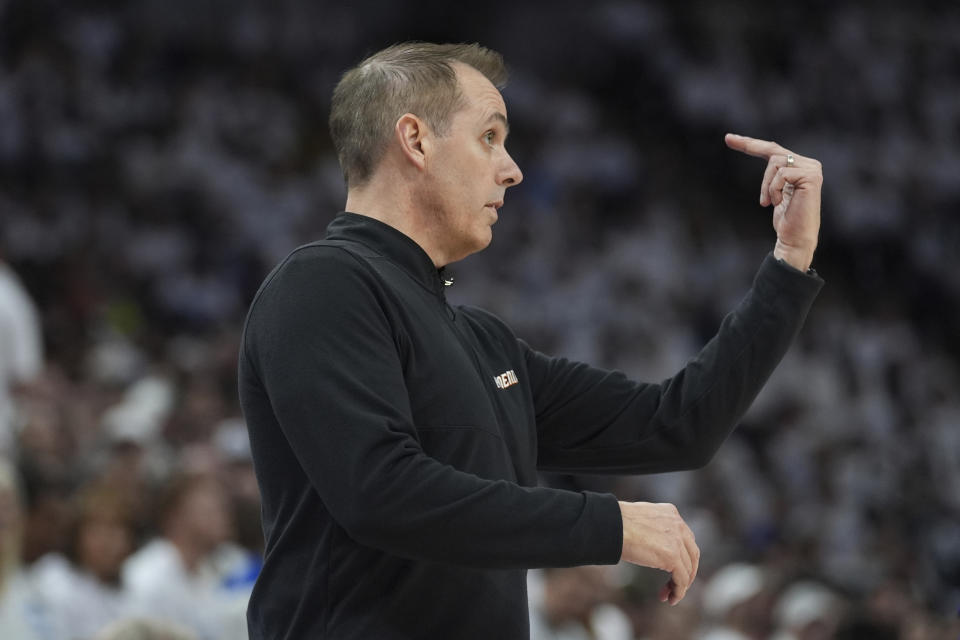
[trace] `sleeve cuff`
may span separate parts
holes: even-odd
[[[781,258],[780,259],[774,258],[780,265],[789,270],[799,274],[803,274],[811,276],[818,277],[817,272],[811,267],[805,272],[801,271]]]
[[[784,294],[805,298],[811,300],[817,295],[824,284],[823,278],[813,269],[803,272],[782,260],[775,258],[772,253],[766,255],[756,275],[753,286],[766,296]]]
[[[589,553],[592,557],[590,564],[617,564],[620,560],[622,554],[623,536],[623,523],[618,500],[614,495],[597,493],[586,491],[584,493],[593,512],[596,529],[596,537],[593,543],[597,547]]]

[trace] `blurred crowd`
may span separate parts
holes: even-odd
[[[863,6],[851,1],[775,7],[744,2],[489,3],[483,11],[426,1],[414,12],[386,0],[368,0],[342,6],[298,0],[112,1],[0,0],[0,637],[48,640],[147,638],[245,638],[244,607],[263,552],[256,484],[236,395],[236,357],[245,308],[267,270],[293,247],[316,238],[344,203],[344,186],[325,128],[330,92],[341,71],[381,46],[409,38],[480,42],[503,52],[513,73],[505,94],[511,122],[510,148],[526,177],[509,195],[490,249],[455,266],[450,299],[494,310],[534,347],[658,381],[672,375],[711,335],[745,290],[773,239],[768,213],[755,204],[763,165],[722,148],[726,130],[774,139],[825,164],[824,223],[815,267],[828,282],[798,342],[717,459],[698,472],[642,477],[543,477],[556,487],[615,491],[622,499],[673,502],[692,526],[703,553],[701,577],[677,608],[655,602],[663,574],[631,567],[587,567],[530,572],[533,640],[957,639],[960,635],[960,264],[960,9],[953,3]]]

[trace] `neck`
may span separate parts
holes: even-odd
[[[350,212],[371,217],[400,231],[419,245],[429,257],[436,267],[440,268],[455,260],[443,248],[442,239],[437,237],[435,225],[429,219],[429,208],[419,204],[412,189],[405,186],[399,189],[393,189],[388,186],[395,184],[406,185],[405,180],[398,176],[395,180],[373,179],[363,186],[349,189],[345,209]]]

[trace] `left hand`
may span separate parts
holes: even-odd
[[[773,224],[777,237],[774,256],[805,272],[809,269],[818,240],[821,207],[822,167],[819,161],[796,154],[773,142],[728,133],[724,138],[728,147],[749,155],[766,159],[767,165],[761,185],[760,206],[774,205]],[[794,158],[792,166],[788,166],[788,157]]]

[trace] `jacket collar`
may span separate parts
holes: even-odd
[[[369,216],[348,212],[340,212],[328,226],[326,240],[348,240],[358,242],[375,251],[398,265],[413,278],[432,291],[442,294],[444,285],[442,278],[443,268],[438,269],[423,249],[411,238],[395,228]]]

